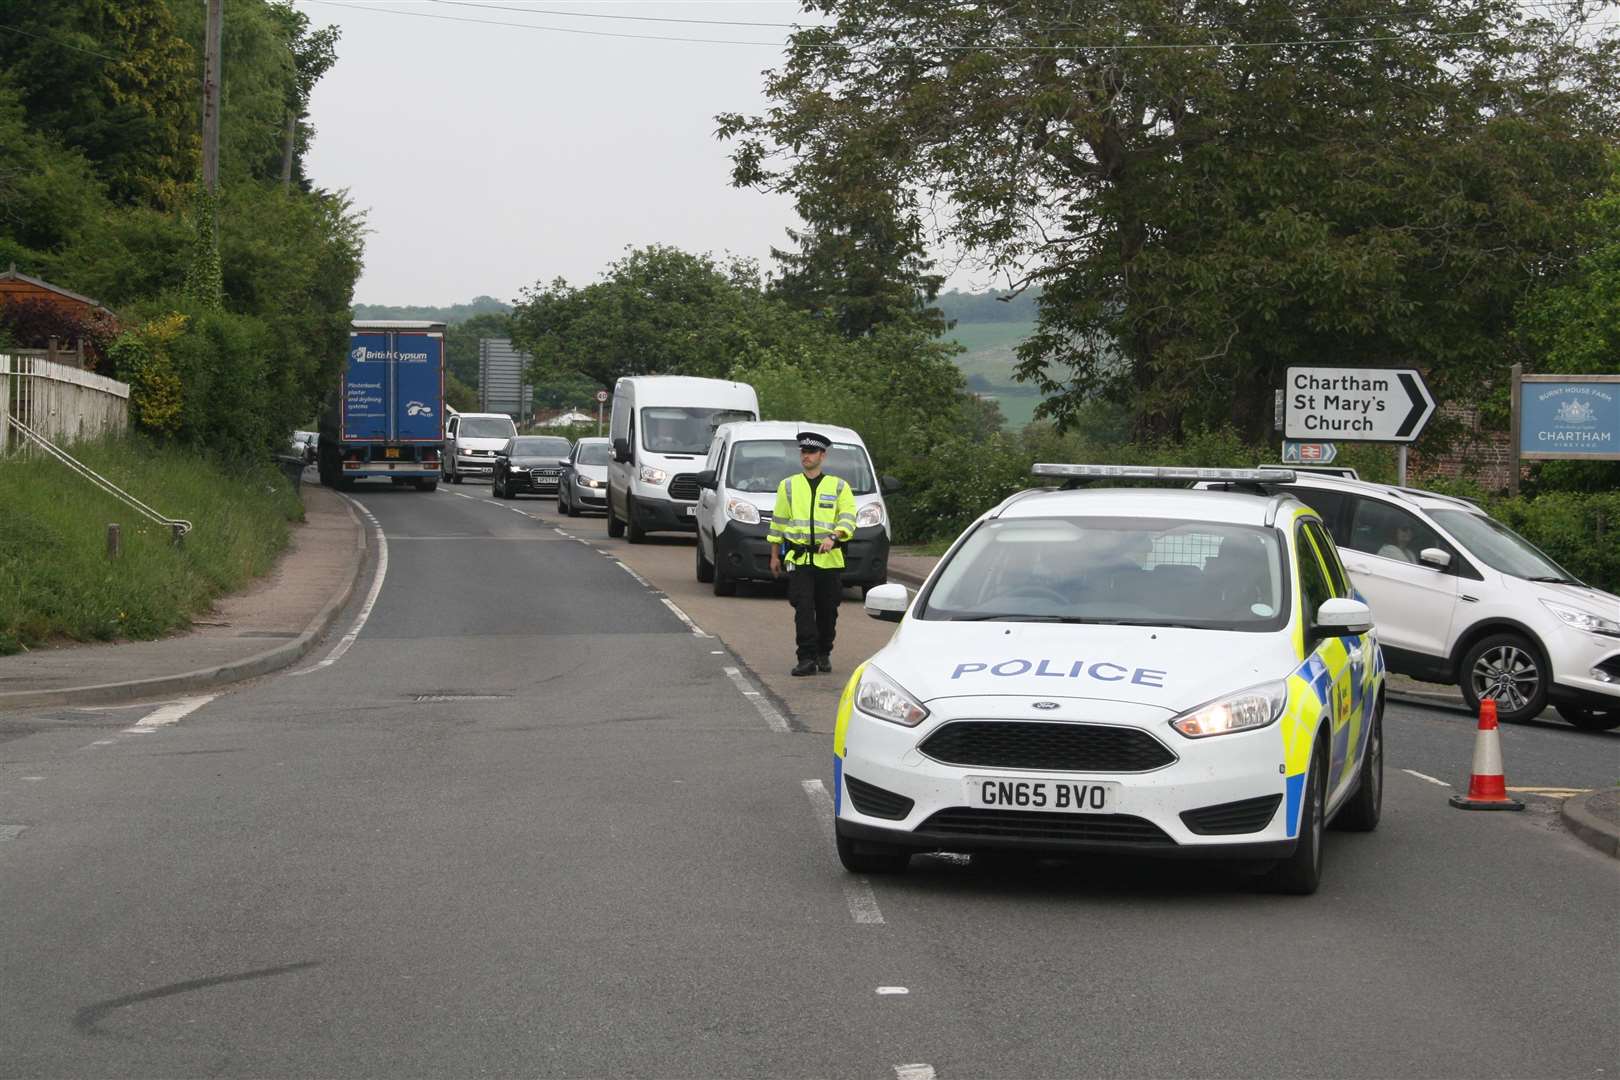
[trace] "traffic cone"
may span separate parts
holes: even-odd
[[[1496,704],[1495,700],[1485,699],[1480,702],[1480,712],[1468,795],[1452,795],[1449,801],[1452,806],[1468,810],[1524,810],[1525,803],[1508,797],[1503,767]]]

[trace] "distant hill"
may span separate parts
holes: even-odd
[[[964,293],[954,289],[937,297],[934,303],[944,314],[946,318],[961,323],[981,324],[986,323],[1031,323],[1037,318],[1036,305],[1040,291],[1031,289],[1011,299],[1003,299],[1006,293]]]
[[[513,310],[512,306],[487,295],[481,295],[466,303],[455,304],[447,307],[378,305],[358,304],[353,305],[353,318],[363,320],[394,319],[439,321],[451,324],[459,323],[482,314],[508,314]]]

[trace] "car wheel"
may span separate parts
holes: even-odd
[[[711,580],[714,596],[727,597],[735,596],[737,592],[737,579],[729,576],[719,564],[713,564],[714,569]]]
[[[1371,718],[1366,751],[1360,768],[1356,792],[1335,817],[1333,824],[1335,828],[1359,832],[1370,832],[1377,828],[1381,815],[1381,802],[1383,782],[1383,763],[1384,751],[1382,733],[1383,702],[1380,698]]]
[[[497,498],[503,497],[499,475],[492,479],[492,495]]]
[[[861,874],[885,874],[902,873],[908,869],[911,853],[907,850],[862,842],[840,835],[835,838],[838,857],[847,872]]]
[[[438,485],[438,481],[431,479],[419,479],[414,482],[417,490],[428,492],[435,491]]]
[[[1612,709],[1604,709],[1588,706],[1560,704],[1555,707],[1562,718],[1579,729],[1589,731],[1605,731],[1620,727],[1620,707]]]
[[[607,510],[607,531],[609,536],[613,538],[621,538],[624,534],[624,524],[616,515],[613,509],[610,494]]]
[[[1317,891],[1321,876],[1323,819],[1325,803],[1326,757],[1323,744],[1319,739],[1313,752],[1305,783],[1304,803],[1298,839],[1293,854],[1275,865],[1266,876],[1265,883],[1272,891],[1294,895],[1309,895]]]
[[[1533,719],[1546,708],[1550,687],[1547,666],[1537,649],[1522,635],[1508,633],[1487,636],[1472,646],[1464,657],[1461,666],[1461,691],[1470,710],[1477,714],[1481,700],[1490,699],[1496,702],[1499,721],[1518,722]]]
[[[697,538],[695,545],[695,568],[696,580],[700,583],[713,583],[715,576],[715,565],[704,556],[701,533]]]
[[[567,501],[566,509],[562,511],[569,517],[573,518],[577,518],[581,512],[570,497]],[[559,494],[559,505],[561,505],[561,494]]]
[[[633,499],[627,496],[626,503],[626,511],[627,517],[626,528],[627,538],[630,543],[635,544],[643,543],[646,538],[646,531],[636,523],[635,505]]]
[[[460,485],[463,481],[463,476],[459,473],[452,473],[449,478],[451,483]]]

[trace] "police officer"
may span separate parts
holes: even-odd
[[[767,538],[771,546],[771,574],[789,573],[789,597],[795,612],[797,663],[791,675],[806,676],[831,670],[830,659],[842,587],[843,547],[855,533],[856,505],[848,482],[821,472],[830,440],[817,432],[805,431],[797,435],[802,473],[785,478],[778,486],[771,528]]]

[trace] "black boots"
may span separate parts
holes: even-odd
[[[816,658],[816,664],[817,670],[824,673],[832,670],[829,656],[825,655],[821,655]]]
[[[816,674],[818,666],[816,660],[805,660],[799,662],[791,671],[791,675],[796,676],[807,676]]]

